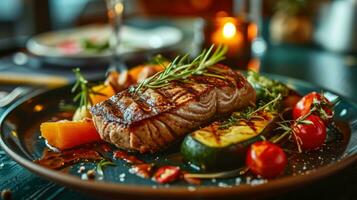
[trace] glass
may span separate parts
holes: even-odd
[[[111,60],[109,70],[113,70],[124,71],[125,69],[124,65],[122,63],[119,54],[120,56],[120,33],[122,25],[122,21],[124,9],[124,4],[123,0],[106,0],[107,8],[107,13],[109,21],[112,31],[109,41],[109,43],[111,51]]]
[[[225,64],[229,65],[229,66],[241,69],[253,68],[257,68],[257,58],[265,52],[265,43],[261,36],[261,0],[235,0],[233,5],[233,14],[228,16],[228,13],[223,11],[216,13],[216,16],[210,19],[206,20],[206,24],[204,29],[205,39],[204,47],[208,47],[212,44],[222,44],[228,46],[228,50],[226,57]]]

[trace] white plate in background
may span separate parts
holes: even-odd
[[[86,39],[91,39],[99,42],[103,42],[107,41],[111,33],[109,25],[100,25],[97,24],[93,25],[89,25],[76,28],[44,33],[36,36],[28,40],[27,45],[29,52],[37,56],[56,58],[84,59],[87,58],[103,58],[108,57],[112,54],[109,49],[98,52],[85,50],[81,46],[81,40]],[[182,39],[183,35],[181,31],[175,27],[171,26],[161,26],[149,29],[144,29],[131,26],[123,26],[121,33],[120,51],[122,54],[132,52],[158,49],[168,47],[179,43]]]

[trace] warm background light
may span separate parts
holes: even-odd
[[[223,36],[226,38],[232,38],[234,37],[236,33],[236,29],[235,25],[231,22],[226,22],[223,27]]]
[[[118,14],[121,14],[123,12],[124,8],[122,3],[120,2],[121,3],[117,3],[114,8],[115,8],[115,12]]]
[[[223,44],[227,46],[228,48],[228,54],[231,55],[235,54],[241,49],[244,42],[242,33],[240,32],[239,25],[239,21],[236,19],[232,17],[217,17],[216,20],[216,26],[212,33],[211,38],[212,43],[217,44]]]

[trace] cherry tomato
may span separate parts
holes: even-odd
[[[159,183],[167,183],[175,181],[181,175],[181,171],[179,167],[175,166],[162,166],[164,167],[160,167],[154,175],[154,180]]]
[[[250,146],[247,152],[246,160],[246,164],[249,168],[255,175],[259,175],[265,178],[273,178],[277,176],[283,172],[287,164],[287,159],[286,155],[282,149],[278,146],[270,142],[266,141],[262,141],[254,143]]]
[[[315,114],[319,116],[324,122],[326,126],[330,121],[333,115],[332,106],[332,105],[325,97],[320,94],[315,92],[312,92],[306,95],[299,101],[297,103],[293,109],[293,117],[294,119],[298,119],[299,117],[307,115],[313,107],[314,101],[318,104],[317,110],[313,112]]]
[[[321,146],[325,141],[326,137],[326,127],[324,123],[321,118],[315,115],[311,115],[301,122],[296,122],[292,125],[292,129],[294,137],[295,140],[300,147],[305,150],[309,150],[314,149]]]

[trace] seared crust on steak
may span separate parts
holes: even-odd
[[[225,66],[219,65],[214,66],[225,79],[207,76],[192,76],[188,80],[183,82],[173,81],[165,87],[154,89],[149,88],[136,93],[132,93],[126,90],[119,93],[107,100],[91,107],[90,111],[92,114],[94,123],[102,139],[114,144],[120,148],[132,151],[138,151],[142,153],[149,152],[153,153],[166,148],[175,141],[180,139],[186,134],[213,120],[217,115],[226,114],[246,106],[255,102],[255,91],[242,75]]]

